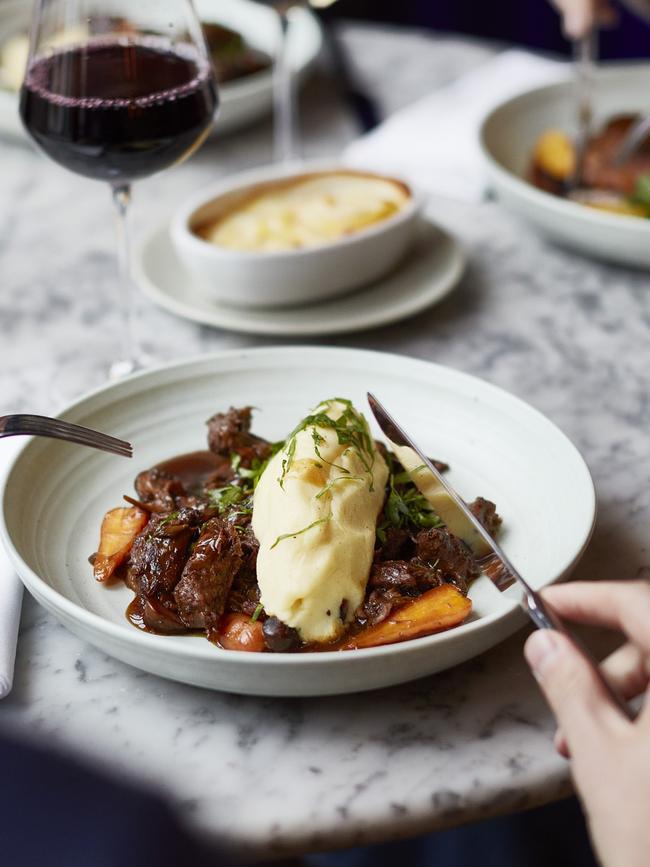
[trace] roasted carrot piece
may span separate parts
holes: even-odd
[[[212,640],[216,639],[224,649],[254,652],[262,652],[266,650],[263,628],[263,624],[259,621],[254,621],[247,615],[236,613],[230,613],[222,616],[218,629],[215,634],[210,636]]]
[[[371,647],[404,641],[451,628],[463,622],[469,615],[472,605],[471,601],[450,584],[442,584],[397,609],[384,622],[366,628],[355,635],[344,639],[331,649],[347,650]]]
[[[136,507],[120,507],[108,511],[104,516],[101,527],[99,548],[93,560],[93,570],[96,580],[104,582],[110,579],[116,570],[127,558],[137,535],[148,522],[150,516],[147,512]]]

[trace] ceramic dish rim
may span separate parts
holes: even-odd
[[[572,86],[571,79],[532,88],[500,102],[487,113],[481,122],[478,133],[478,138],[482,155],[490,170],[499,176],[501,180],[530,201],[544,209],[575,217],[603,228],[630,230],[643,234],[650,232],[650,220],[623,214],[618,214],[599,210],[552,194],[540,189],[524,178],[512,171],[494,156],[487,142],[488,128],[495,123],[498,115],[502,112],[514,109],[532,100],[548,98],[553,92],[562,93]],[[638,72],[640,67],[627,63],[598,70],[598,77],[614,77],[618,75]],[[646,63],[648,73],[650,76],[650,64]]]
[[[228,178],[223,178],[203,190],[195,192],[183,202],[170,218],[170,230],[173,243],[186,245],[186,253],[190,251],[215,260],[241,260],[242,264],[249,263],[278,262],[283,259],[290,260],[303,259],[310,256],[332,254],[357,245],[383,234],[387,234],[421,215],[425,201],[425,195],[411,183],[399,178],[347,166],[342,163],[330,163],[320,160],[295,163],[288,166],[270,164],[241,172]],[[345,172],[380,178],[406,187],[409,194],[408,202],[396,213],[370,226],[328,242],[296,249],[263,251],[247,250],[237,250],[217,245],[198,236],[190,227],[191,219],[196,211],[229,194],[247,190],[267,181],[271,182],[317,174],[331,174]]]

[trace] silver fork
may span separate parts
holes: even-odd
[[[575,144],[576,160],[574,173],[569,183],[571,190],[578,188],[582,185],[586,150],[590,135],[593,119],[593,93],[595,66],[598,50],[598,35],[595,27],[574,43],[574,67],[578,131]]]
[[[0,438],[19,435],[39,436],[59,439],[85,446],[91,447],[125,457],[132,457],[132,447],[130,443],[92,429],[54,418],[36,415],[24,414],[0,416]]]

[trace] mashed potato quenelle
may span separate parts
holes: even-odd
[[[352,619],[356,609],[363,601],[373,556],[377,518],[383,507],[388,469],[372,438],[366,420],[347,400],[333,399],[322,403],[299,425],[264,471],[255,490],[253,507],[252,528],[260,544],[257,562],[257,578],[265,613],[298,630],[302,641],[324,642],[336,639]]]
[[[384,177],[348,171],[337,171],[303,176],[289,181],[278,181],[219,219],[200,228],[197,234],[213,244],[235,250],[264,252],[297,249],[327,244],[364,229],[392,216],[402,209],[410,199],[408,188],[398,181]]]

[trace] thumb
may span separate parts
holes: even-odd
[[[563,29],[566,36],[570,39],[577,39],[583,37],[593,25],[594,21],[594,5],[593,0],[552,0],[553,5],[558,9],[562,17]]]
[[[535,632],[528,638],[524,650],[525,656],[565,736],[571,754],[575,757],[580,753],[592,749],[596,742],[609,737],[620,728],[623,718],[611,702],[590,664],[572,642],[564,635],[553,630],[542,629]]]

